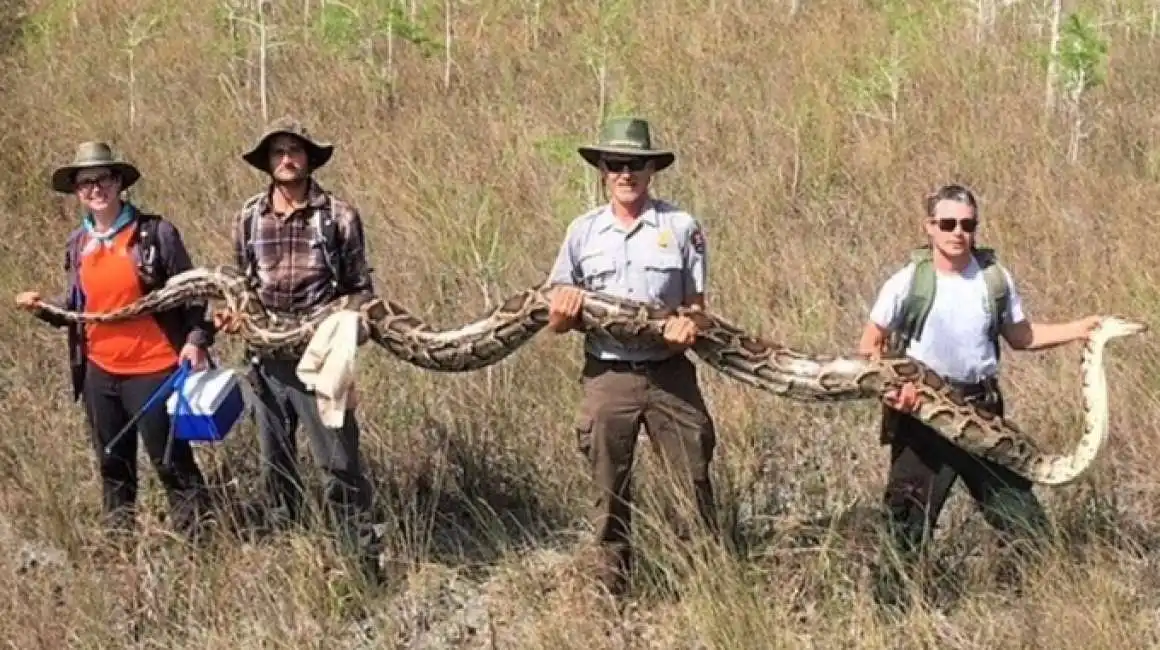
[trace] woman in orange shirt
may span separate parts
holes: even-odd
[[[39,308],[41,297],[36,291],[17,295],[17,304],[53,326],[68,328],[74,399],[83,398],[102,481],[105,524],[110,531],[130,532],[134,528],[137,485],[137,435],[117,435],[184,359],[197,370],[207,367],[207,348],[212,344],[213,326],[205,319],[205,305],[183,307],[122,322],[77,324],[60,321]],[[163,284],[170,276],[193,267],[178,229],[163,217],[143,212],[120,196],[141,177],[135,166],[115,158],[106,142],[86,142],[78,146],[73,163],[58,168],[52,175],[53,190],[75,195],[83,208],[82,225],[70,234],[66,247],[67,291],[53,303],[71,310],[109,311],[124,306]],[[162,402],[141,416],[136,427],[168,496],[172,526],[192,536],[209,506],[203,478],[188,442],[170,438],[170,419]]]

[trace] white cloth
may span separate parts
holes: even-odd
[[[906,353],[930,366],[941,375],[954,381],[979,382],[998,373],[998,355],[988,336],[990,303],[981,267],[973,260],[961,274],[936,271],[936,294],[921,339],[911,342]],[[892,275],[881,288],[869,316],[880,328],[893,329],[900,325],[901,307],[913,281],[915,266],[912,262]],[[1004,276],[1011,294],[1005,321],[1015,324],[1027,319],[1021,296],[1010,275],[1004,268]]]
[[[359,312],[342,310],[330,316],[321,323],[307,347],[296,369],[296,373],[305,386],[315,392],[320,418],[325,425],[332,428],[340,428],[343,424],[345,412],[353,397],[359,329],[361,324]]]

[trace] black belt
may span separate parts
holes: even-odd
[[[677,354],[664,359],[635,361],[625,360],[607,360],[588,355],[586,359],[586,365],[595,370],[600,371],[627,372],[646,372],[672,363],[678,360],[686,359],[685,355]]]
[[[999,391],[999,380],[995,377],[989,377],[978,382],[970,382],[948,381],[950,385],[966,397],[982,397]]]
[[[244,350],[244,357],[250,359],[251,363],[259,363],[267,361],[278,362],[288,362],[292,361],[297,362],[304,355],[307,344],[301,344],[288,349],[279,349],[278,351],[264,352],[255,351],[247,347]]]
[[[964,382],[947,380],[946,384],[955,389],[964,399],[966,403],[978,406],[989,412],[995,413],[1002,412],[1002,398],[999,388],[999,383],[997,377],[990,377],[978,382]],[[906,422],[910,422],[913,426],[912,416],[905,415],[883,404],[883,415],[881,424],[879,441],[883,444],[889,444],[894,441],[896,430]]]

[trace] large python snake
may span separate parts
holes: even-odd
[[[691,351],[706,364],[729,377],[778,396],[810,403],[882,398],[888,392],[912,381],[919,391],[920,405],[912,415],[964,450],[994,462],[1039,484],[1062,485],[1077,479],[1092,464],[1106,440],[1108,424],[1107,382],[1103,365],[1104,348],[1111,339],[1145,332],[1148,326],[1113,316],[1103,319],[1085,344],[1082,365],[1085,421],[1082,437],[1071,454],[1048,454],[1010,420],[989,413],[966,401],[960,392],[922,362],[901,356],[872,359],[861,356],[811,355],[759,339],[721,317],[706,311],[658,307],[597,292],[586,292],[578,330],[619,341],[661,340],[665,320],[679,313],[696,320],[699,331]],[[344,308],[360,311],[364,330],[359,337],[368,338],[405,362],[430,371],[465,373],[499,363],[546,327],[553,286],[543,285],[516,292],[481,318],[454,330],[437,330],[392,301],[372,296],[344,296],[305,316],[284,316],[265,309],[242,275],[230,267],[195,268],[171,278],[165,286],[120,309],[105,313],[75,312],[42,302],[41,308],[68,322],[111,322],[165,310],[190,302],[222,299],[237,328],[232,333],[243,338],[251,350],[267,352],[303,348],[326,317]]]

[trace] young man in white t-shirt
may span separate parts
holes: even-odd
[[[998,333],[1014,350],[1040,350],[1086,338],[1099,319],[1097,315],[1062,324],[1031,323],[1025,315],[1022,300],[1010,274],[1000,266],[1008,297],[997,332],[992,332],[990,293],[973,239],[978,221],[977,201],[969,189],[959,185],[947,185],[927,197],[925,231],[930,241],[930,263],[935,273],[934,296],[925,323],[905,348],[906,354],[923,362],[960,388],[970,401],[991,412],[1003,415],[1003,400],[998,388]],[[910,559],[919,552],[936,522],[955,479],[961,478],[989,524],[1002,532],[1007,541],[1046,531],[1046,516],[1027,479],[991,462],[965,452],[910,415],[918,403],[917,390],[910,384],[886,398],[893,408],[884,412],[883,442],[891,445],[891,461],[884,498],[894,536],[904,558]],[[858,345],[860,352],[874,356],[883,353],[904,324],[904,301],[915,277],[916,265],[913,261],[890,277],[880,290]]]

